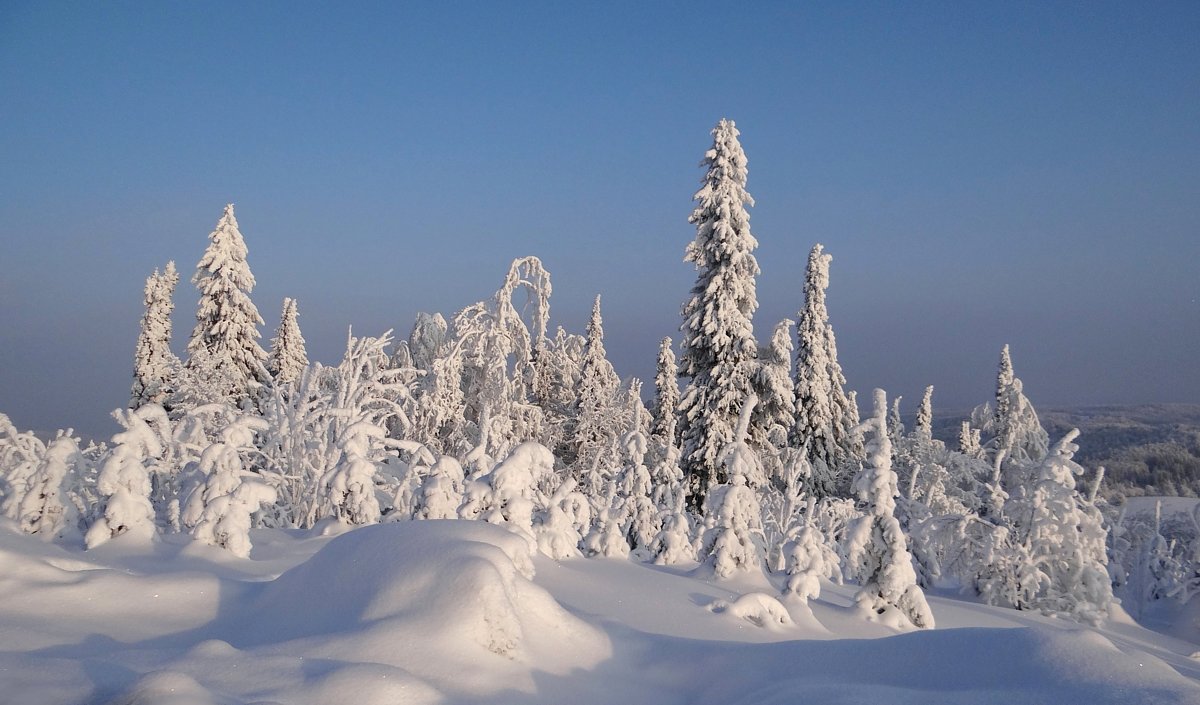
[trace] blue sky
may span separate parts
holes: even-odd
[[[1017,371],[1035,405],[1200,401],[1200,3],[520,3],[339,4],[329,3],[0,3],[0,244],[0,408],[20,426],[108,434],[107,411],[126,403],[145,276],[173,258],[185,276],[176,295],[176,349],[185,345],[198,295],[187,281],[226,202],[236,202],[269,340],[284,296],[295,296],[312,358],[336,362],[349,325],[371,335],[392,327],[405,337],[417,310],[452,312],[493,292],[513,257],[536,253],[552,273],[554,323],[581,332],[594,294],[602,293],[609,354],[621,375],[651,376],[658,339],[677,332],[679,309],[695,276],[682,254],[694,231],[686,222],[712,125],[721,117],[736,119],[750,163],[751,225],[760,245],[758,334],[799,309],[804,262],[811,244],[821,241],[834,257],[829,305],[849,383],[864,394],[878,385],[915,403],[926,383],[937,385],[936,408],[963,409],[989,398],[999,347],[1011,342]]]

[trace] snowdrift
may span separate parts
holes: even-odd
[[[333,537],[267,530],[256,532],[253,560],[239,561],[209,546],[113,540],[97,551],[78,553],[21,534],[12,524],[0,524],[0,703],[51,705],[394,705],[398,703],[588,703],[738,705],[788,703],[1159,703],[1200,704],[1200,666],[1177,655],[1196,648],[1121,622],[1098,631],[1051,619],[934,596],[929,602],[943,628],[900,635],[864,619],[851,607],[853,588],[827,585],[802,615],[791,601],[778,602],[769,594],[730,594],[730,586],[689,577],[687,568],[667,569],[630,561],[532,558],[529,539],[481,521],[423,521],[370,526]],[[710,611],[715,599],[727,600],[723,614]]]

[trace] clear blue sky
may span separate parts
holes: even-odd
[[[554,322],[581,332],[593,295],[603,293],[608,352],[621,375],[650,376],[659,338],[677,333],[679,309],[695,276],[682,254],[694,231],[686,222],[712,125],[721,117],[736,119],[749,160],[753,231],[760,242],[758,334],[798,309],[806,252],[819,240],[834,257],[829,304],[849,384],[864,393],[880,385],[914,403],[927,382],[937,385],[936,408],[966,408],[989,398],[998,350],[1007,341],[1035,405],[1200,401],[1200,3],[428,3],[125,3],[0,2],[0,407],[21,427],[111,433],[107,411],[126,403],[145,275],[174,258],[185,276],[177,293],[176,349],[187,343],[197,295],[187,280],[226,201],[236,202],[269,340],[284,296],[297,297],[311,357],[336,362],[349,324],[370,335],[392,327],[405,337],[417,310],[452,312],[493,292],[513,257],[536,253],[552,272]]]

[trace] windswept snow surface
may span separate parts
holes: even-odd
[[[68,550],[22,534],[10,523],[0,524],[0,704],[147,705],[486,703],[876,703],[1200,703],[1200,663],[1187,658],[1200,646],[1147,631],[1119,614],[1100,630],[932,593],[929,601],[939,629],[901,633],[864,619],[853,605],[854,586],[823,585],[820,597],[807,604],[785,598],[760,574],[720,583],[693,577],[691,566],[657,567],[622,559],[551,560],[534,554],[528,539],[484,522],[422,521],[370,526],[351,531],[333,524],[311,532],[255,531],[249,561],[177,535],[154,541],[123,535],[90,552]]]

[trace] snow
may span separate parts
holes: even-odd
[[[249,561],[176,534],[149,541],[123,534],[86,553],[22,534],[14,521],[0,524],[0,700],[13,703],[126,705],[404,703],[797,703],[1200,703],[1200,664],[1188,658],[1200,645],[1139,628],[1118,609],[1102,629],[978,603],[936,592],[928,596],[939,629],[904,634],[861,618],[852,605],[855,586],[823,583],[820,597],[807,603],[779,598],[779,587],[761,574],[720,582],[693,577],[694,563],[665,567],[625,560],[553,559],[536,554],[529,540],[498,525],[456,520],[388,523],[355,529],[328,522],[310,531],[255,529]]]

